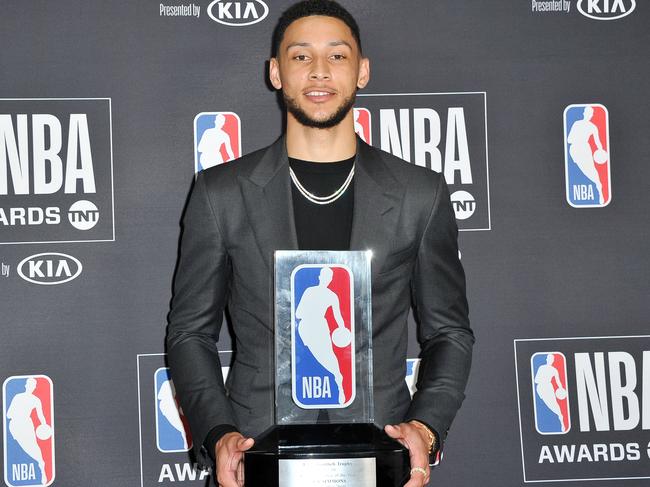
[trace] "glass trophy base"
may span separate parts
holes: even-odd
[[[326,486],[349,487],[402,487],[410,478],[410,468],[408,450],[375,425],[366,423],[349,423],[343,424],[277,425],[268,429],[257,438],[254,447],[244,454],[245,487],[317,487]]]

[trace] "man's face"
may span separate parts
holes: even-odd
[[[309,16],[294,21],[286,30],[276,58],[270,60],[270,81],[276,89],[282,89],[289,116],[306,126],[320,128],[329,128],[339,124],[349,113],[354,103],[356,89],[365,87],[369,78],[369,61],[361,57],[357,44],[348,26],[337,18],[325,16]]]

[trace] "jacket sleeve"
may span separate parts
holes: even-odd
[[[166,343],[168,361],[178,400],[189,422],[197,461],[203,467],[209,466],[211,462],[203,445],[207,435],[214,426],[224,424],[236,425],[234,413],[225,391],[218,351],[216,344],[222,324],[224,307],[227,299],[231,269],[228,255],[206,187],[205,174],[199,173],[184,213],[180,251],[174,281],[174,292],[169,315]]]
[[[412,304],[415,318],[418,325],[418,338],[421,348],[421,359],[416,390],[405,420],[418,419],[437,431],[441,444],[462,402],[471,364],[471,356],[474,337],[469,325],[468,308],[465,290],[465,275],[459,259],[457,240],[458,231],[445,179],[440,175],[433,205],[419,247],[411,283]]]

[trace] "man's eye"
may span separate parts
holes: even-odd
[[[337,60],[342,60],[346,58],[346,56],[342,54],[335,54],[331,56],[332,58],[333,59],[339,61]]]
[[[292,59],[299,61],[305,61],[309,58],[306,55],[302,54],[298,55],[297,55]]]

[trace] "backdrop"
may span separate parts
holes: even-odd
[[[467,398],[450,431],[443,460],[431,484],[467,487],[556,480],[560,485],[645,486],[650,475],[650,339],[648,335],[649,140],[650,14],[647,2],[630,0],[573,0],[545,1],[413,0],[405,2],[359,0],[345,2],[361,26],[365,54],[371,59],[372,81],[357,99],[357,131],[369,142],[417,164],[445,173],[457,217],[473,327],[478,339]],[[272,28],[289,1],[165,0],[161,1],[5,1],[0,2],[0,315],[0,373],[3,383],[3,471],[6,485],[112,486],[203,485],[207,481],[192,465],[165,367],[164,337],[183,206],[196,171],[266,146],[281,133],[282,113],[264,78]],[[225,329],[219,345],[228,364],[230,340]],[[409,357],[418,358],[417,342],[411,329]],[[410,361],[407,380],[412,382],[418,363]]]

